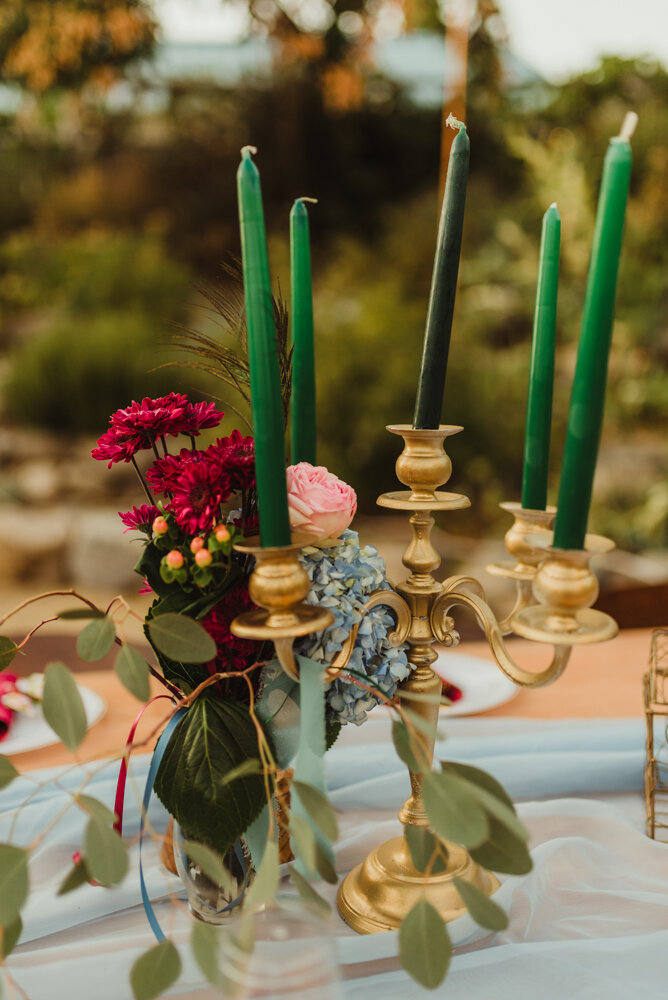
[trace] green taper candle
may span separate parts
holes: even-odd
[[[527,404],[521,506],[526,509],[544,510],[546,506],[553,391],[555,340],[561,221],[556,203],[553,203],[544,214],[542,225],[537,286],[534,312],[533,333]]]
[[[308,212],[304,203],[315,199],[296,199],[290,214],[291,306],[293,354],[292,361],[293,372],[291,406],[291,444],[293,465],[304,461],[316,466],[315,366],[314,351],[313,313]]]
[[[632,158],[629,140],[635,128],[637,117],[633,112],[626,116],[620,135],[612,139],[605,157],[585,298],[559,491],[554,538],[555,548],[583,549],[603,415],[608,362],[614,314],[614,303]]]
[[[449,114],[446,124],[459,130],[451,146],[437,241],[422,357],[413,422],[413,427],[419,429],[438,428],[440,421],[451,334],[461,248],[470,145],[465,125]]]
[[[242,158],[237,174],[237,181],[248,349],[258,505],[261,546],[286,546],[291,540],[287,498],[284,429],[277,347],[259,171],[250,157],[255,148],[247,146],[242,149]]]

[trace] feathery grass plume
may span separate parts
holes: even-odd
[[[222,335],[217,338],[187,327],[178,327],[171,338],[174,345],[194,356],[187,361],[170,361],[167,365],[195,368],[218,379],[238,393],[250,407],[250,381],[242,272],[240,260],[233,258],[221,265],[224,279],[218,284],[199,284],[195,286],[209,304],[204,310],[212,316]],[[287,426],[292,379],[292,349],[289,344],[288,335],[289,318],[287,306],[279,286],[277,294],[272,296],[284,422]],[[227,407],[242,416],[235,407],[224,401]]]

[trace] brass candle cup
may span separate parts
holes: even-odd
[[[486,566],[486,571],[491,575],[500,576],[519,581],[531,581],[535,576],[538,565],[545,557],[544,547],[536,544],[536,536],[542,538],[543,532],[549,532],[556,516],[556,507],[549,506],[544,510],[525,509],[519,502],[505,502],[500,504],[500,508],[513,516],[514,522],[507,532],[504,539],[507,551],[512,558],[513,562],[494,563]]]
[[[470,500],[465,496],[438,490],[449,480],[452,470],[452,463],[444,448],[444,439],[460,432],[463,428],[457,425],[443,425],[435,429],[416,429],[409,425],[388,425],[386,430],[404,438],[404,448],[395,465],[397,477],[402,484],[410,487],[410,491],[396,491],[383,494],[377,501],[378,505],[391,509],[418,510],[438,510],[470,507]]]
[[[544,547],[544,557],[534,577],[533,594],[539,604],[521,610],[512,617],[510,625],[516,634],[529,639],[560,645],[576,645],[603,641],[613,638],[618,632],[616,621],[606,614],[591,608],[599,593],[598,581],[589,564],[594,556],[605,554],[614,548],[614,543],[609,539],[596,535],[587,535],[583,550],[558,549],[551,546],[552,533],[541,532],[539,536],[534,536],[536,547]]]
[[[295,681],[300,678],[292,649],[293,640],[298,637],[325,629],[335,618],[329,609],[303,603],[310,587],[308,575],[299,562],[298,555],[302,545],[297,543],[279,547],[261,547],[258,538],[250,538],[234,546],[235,550],[255,558],[255,566],[249,580],[249,596],[257,607],[238,616],[230,625],[231,633],[241,638],[273,642],[282,667]]]

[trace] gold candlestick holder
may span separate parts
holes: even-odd
[[[381,495],[378,506],[409,511],[412,537],[402,559],[410,575],[392,591],[373,594],[369,606],[385,605],[395,612],[397,623],[394,639],[409,644],[408,658],[415,669],[401,687],[401,699],[436,732],[441,682],[431,668],[438,655],[433,648],[435,640],[452,647],[460,641],[449,612],[456,605],[470,607],[483,630],[499,668],[518,685],[535,688],[552,682],[565,670],[573,644],[612,638],[618,628],[611,618],[589,609],[597,594],[597,583],[587,564],[592,555],[611,549],[613,543],[591,536],[584,554],[550,549],[552,534],[548,530],[555,512],[523,510],[519,504],[501,505],[516,518],[505,539],[512,562],[490,566],[489,571],[515,581],[516,599],[512,612],[500,622],[486,601],[483,586],[472,577],[455,576],[438,583],[432,575],[441,561],[430,540],[434,511],[462,509],[470,505],[467,497],[439,490],[450,478],[452,465],[444,450],[445,439],[463,428],[445,425],[431,431],[395,424],[387,430],[404,438],[404,448],[396,463],[397,478],[410,489]],[[346,876],[336,897],[340,915],[360,934],[395,929],[420,898],[425,897],[447,922],[467,912],[453,879],[462,878],[491,896],[499,884],[498,879],[475,863],[462,847],[448,843],[448,868],[437,874],[426,875],[414,867],[405,836],[396,837],[380,846]],[[553,647],[552,660],[541,670],[532,673],[516,665],[503,642],[510,630]],[[422,795],[422,774],[410,772],[411,794],[398,814],[402,825],[429,826]],[[419,737],[430,761],[435,747],[421,732]]]
[[[299,673],[293,650],[293,643],[295,638],[327,628],[334,620],[334,614],[328,609],[304,603],[310,587],[308,575],[297,559],[301,544],[297,543],[279,547],[261,547],[258,538],[250,538],[235,546],[235,550],[255,558],[255,566],[249,581],[249,592],[251,599],[258,607],[235,618],[230,627],[231,632],[238,637],[274,643],[277,657],[284,671],[294,680],[299,681]]]

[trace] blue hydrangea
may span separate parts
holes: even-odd
[[[360,724],[366,720],[368,711],[381,701],[380,697],[359,686],[348,671],[367,678],[388,697],[394,697],[398,683],[407,677],[411,669],[406,654],[406,646],[392,647],[386,637],[394,629],[394,619],[387,609],[380,606],[364,613],[365,601],[374,590],[389,589],[385,574],[385,565],[376,548],[370,545],[360,548],[358,533],[349,529],[344,531],[338,544],[327,548],[307,546],[301,550],[300,559],[309,576],[311,588],[306,601],[330,608],[335,616],[333,624],[324,631],[304,637],[295,644],[296,651],[321,663],[331,663],[356,625],[360,625],[348,667],[327,687],[326,698],[329,718],[345,723]]]

